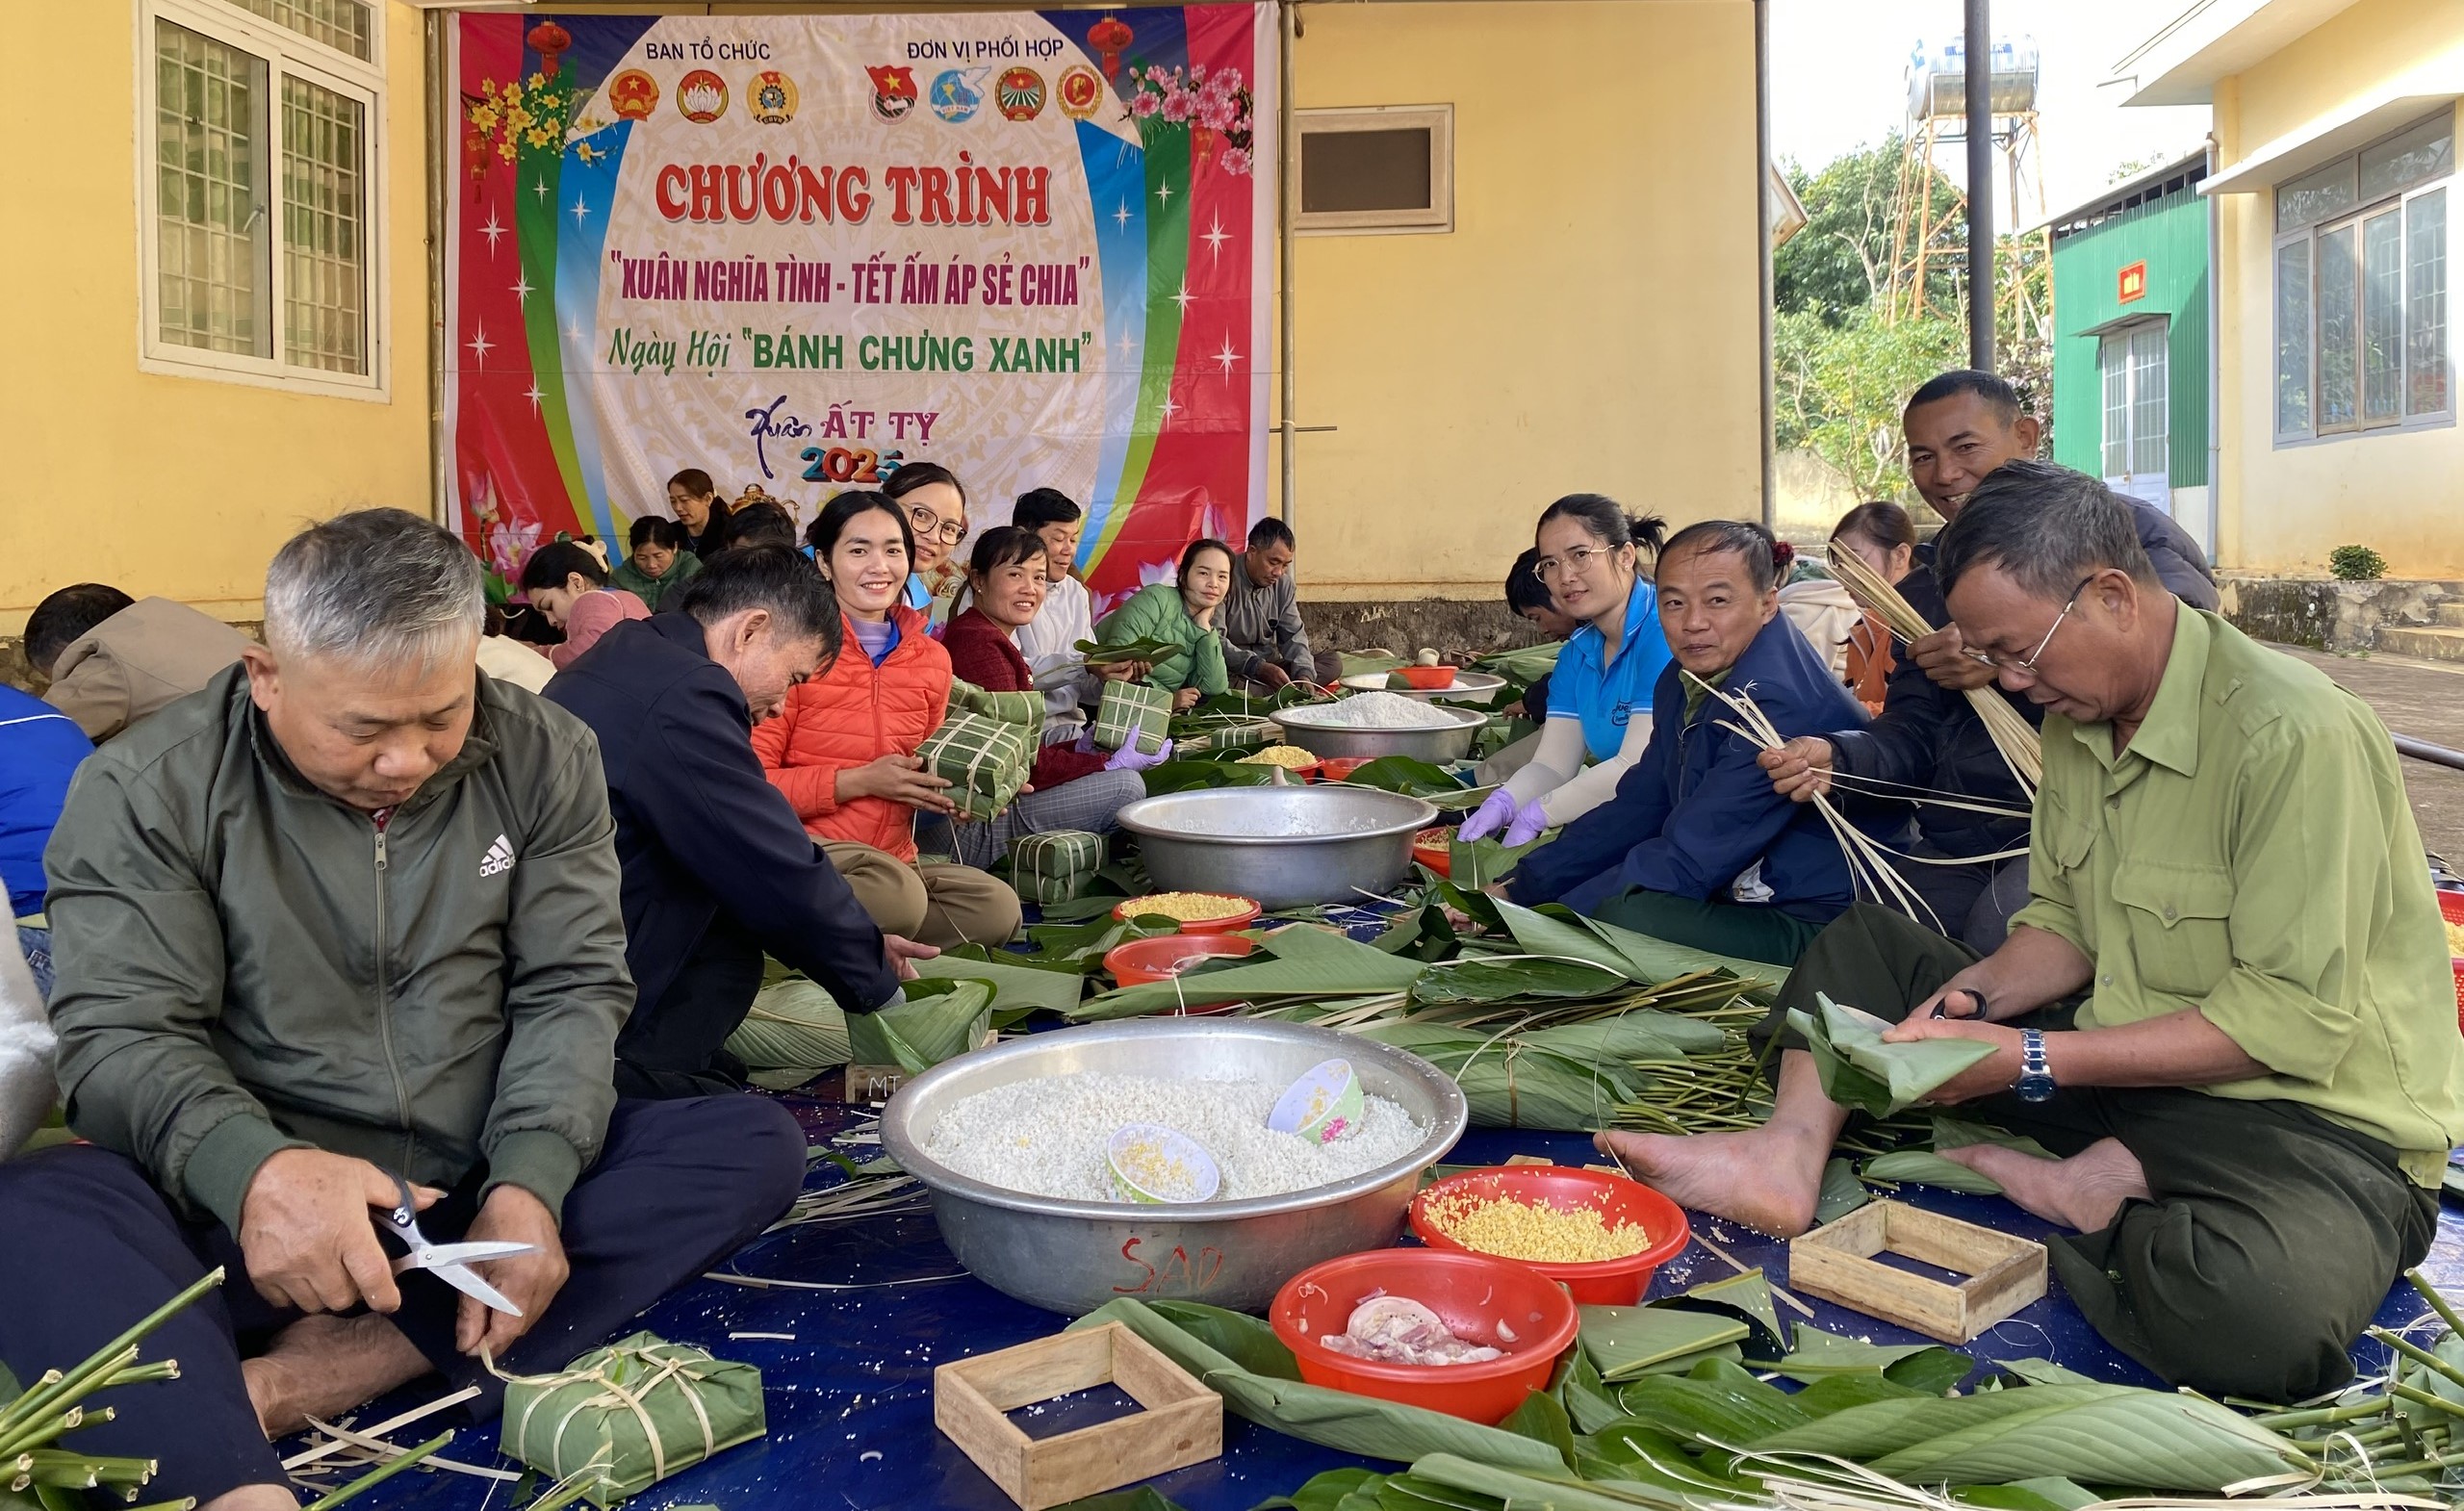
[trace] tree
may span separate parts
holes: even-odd
[[[1902,493],[1906,487],[1900,413],[1909,394],[1936,373],[1964,362],[1964,324],[1936,315],[1886,323],[1876,308],[1852,309],[1835,327],[1810,309],[1779,316],[1775,330],[1775,428],[1781,448],[1808,448],[1845,477],[1861,498],[1886,498]]]
[[[1888,279],[1892,210],[1902,149],[1895,134],[1878,145],[1843,155],[1814,174],[1792,163],[1786,166],[1788,182],[1807,211],[1808,224],[1774,255],[1774,306],[1780,315],[1813,313],[1834,328],[1874,301]]]

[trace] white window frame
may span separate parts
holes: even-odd
[[[2454,425],[2457,417],[2454,249],[2458,190],[2464,190],[2464,180],[2451,173],[2356,206],[2298,229],[2272,233],[2270,243],[2269,287],[2270,294],[2269,406],[2275,447],[2311,445]],[[2350,229],[2358,267],[2364,242],[2363,223],[2392,211],[2399,213],[2397,244],[2400,270],[2398,388],[2400,413],[2393,419],[2373,421],[2367,417],[2367,375],[2357,350],[2353,422],[2324,429],[2321,428],[2319,237]],[[2426,195],[2444,192],[2450,252],[2443,267],[2449,314],[2446,341],[2446,408],[2419,415],[2407,414],[2411,388],[2409,320],[2414,299],[2410,242],[2413,204]],[[2283,300],[2275,283],[2284,247],[2306,243],[2310,283],[2308,309],[2309,425],[2296,430],[2274,429],[2278,402],[2275,321]],[[2426,122],[2418,120],[2348,157],[2352,161],[2385,141],[2410,134]],[[2368,317],[2359,284],[2354,293],[2353,318],[2358,327]],[[2292,182],[2311,176],[2329,164],[2306,166]],[[2272,194],[2269,215],[2275,216]]]
[[[2149,475],[2163,475],[2170,492],[2170,386],[2171,380],[2170,321],[2168,316],[2159,315],[2126,320],[2100,330],[2098,351],[2099,467],[2109,484],[2117,477],[2135,481]],[[2156,399],[2165,409],[2165,457],[2161,474],[2139,473],[2129,465],[2138,443],[2145,439],[2137,428],[2143,395],[2142,382],[2147,371],[2131,357],[2129,349],[2139,336],[2153,331],[2165,352],[2165,381],[2157,387]],[[2104,403],[2110,375],[2106,358],[2116,343],[2120,344],[2124,387],[2122,454],[2124,466],[2118,474],[2105,466],[2104,454],[2114,438],[2103,427],[2114,412]]]
[[[225,0],[138,0],[136,11],[136,84],[139,272],[141,283],[138,365],[141,371],[390,403],[391,339],[387,258],[386,12],[379,3],[368,62],[301,35]],[[181,26],[257,57],[267,65],[266,140],[262,158],[270,229],[269,275],[263,308],[271,332],[270,356],[219,352],[162,340],[157,149],[158,88],[155,41],[157,20]],[[284,114],[281,84],[286,73],[353,99],[363,108],[361,181],[365,196],[363,228],[367,373],[355,374],[293,364],[286,359],[287,280],[283,171]]]
[[[1352,235],[1442,234],[1453,231],[1453,105],[1449,104],[1296,110],[1296,140],[1293,148],[1295,232],[1299,235]],[[1296,208],[1304,202],[1300,178],[1304,157],[1302,141],[1312,134],[1427,129],[1430,135],[1431,205],[1425,209],[1307,213]]]

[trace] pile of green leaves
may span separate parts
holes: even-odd
[[[2107,1490],[2213,1494],[2229,1485],[2303,1473],[2309,1462],[2293,1443],[2223,1406],[2195,1396],[2084,1381],[2053,1368],[1993,1375],[1966,1396],[1944,1395],[1972,1372],[1972,1359],[1939,1345],[1879,1346],[1800,1326],[1784,1347],[1760,1276],[1751,1274],[1639,1308],[1584,1308],[1579,1345],[1561,1361],[1552,1383],[1496,1427],[1300,1383],[1293,1357],[1264,1321],[1194,1303],[1115,1301],[1073,1325],[1122,1321],[1222,1396],[1234,1415],[1304,1441],[1409,1468],[1393,1473],[1354,1468],[1322,1475],[1271,1505],[1318,1511],[1517,1511],[1802,1505],[1806,1490],[1861,1492],[1863,1503],[1938,1504],[1915,1487],[1944,1487],[1951,1500],[2018,1511],[2080,1511]],[[1804,1382],[1794,1393],[1763,1381],[1758,1370]]]
[[[855,1063],[896,1067],[911,1076],[989,1040],[994,986],[981,981],[926,978],[905,984],[906,1001],[845,1018],[850,1053]]]

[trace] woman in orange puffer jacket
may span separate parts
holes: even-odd
[[[951,661],[922,617],[899,602],[910,571],[911,533],[904,509],[877,492],[849,492],[834,498],[807,531],[812,554],[835,591],[844,620],[845,642],[836,660],[817,677],[791,689],[781,716],[755,728],[752,743],[764,768],[882,930],[945,948],[967,942],[999,945],[1014,935],[1022,919],[1018,898],[1009,886],[983,871],[956,865],[919,864],[912,822],[917,811],[951,814],[946,780],[926,771],[914,752],[944,717],[952,678]]]

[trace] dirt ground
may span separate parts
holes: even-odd
[[[2292,647],[2276,647],[2314,665],[2368,702],[2392,732],[2464,751],[2464,666],[2386,656],[2331,654]],[[2464,773],[2408,758],[2401,765],[2426,847],[2464,871]]]

